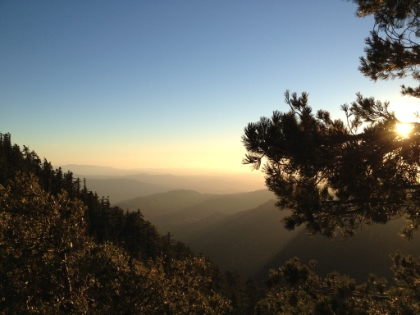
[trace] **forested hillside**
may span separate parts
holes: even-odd
[[[0,134],[0,253],[1,257],[0,308],[6,314],[72,313],[78,314],[244,314],[252,312],[257,290],[253,282],[243,283],[238,274],[230,273],[224,274],[203,257],[195,257],[184,244],[174,241],[169,235],[160,235],[152,224],[144,219],[140,211],[126,212],[120,208],[111,206],[110,201],[89,190],[79,178],[74,178],[71,172],[64,173],[59,169],[53,169],[50,162],[40,159],[36,153],[25,146],[22,151],[18,145],[12,145],[10,134]]]

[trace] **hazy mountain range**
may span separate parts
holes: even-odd
[[[133,169],[127,170],[108,167],[70,164],[61,166],[64,172],[69,170],[74,173],[74,177],[85,178],[87,185],[92,191],[96,191],[99,196],[109,196],[112,203],[152,194],[174,190],[188,190],[192,189],[200,193],[221,194],[244,192],[265,189],[264,180],[261,173],[256,172],[244,173],[223,173],[209,174],[204,171],[193,172],[192,170],[182,169]]]
[[[132,173],[110,168],[83,166],[78,167],[68,166],[76,174],[82,174],[81,178],[87,178],[87,186],[100,195],[109,196],[112,204],[131,211],[140,209],[146,219],[150,221],[164,234],[170,232],[173,238],[183,242],[197,253],[203,253],[216,263],[223,270],[237,270],[244,278],[253,277],[260,281],[267,278],[268,270],[283,265],[286,260],[296,256],[306,263],[311,259],[319,261],[314,270],[322,274],[336,270],[355,278],[360,282],[364,282],[370,272],[390,278],[390,268],[392,264],[389,254],[399,250],[405,254],[420,255],[420,238],[416,237],[411,242],[398,237],[398,232],[405,223],[403,219],[392,221],[383,226],[364,227],[356,233],[355,237],[346,240],[336,239],[330,240],[319,236],[310,237],[302,227],[293,231],[286,231],[278,220],[288,212],[281,212],[275,205],[275,196],[270,191],[257,189],[263,185],[253,178],[237,175],[228,177],[204,175],[179,175],[151,173]],[[220,194],[224,191],[247,191],[240,193]]]
[[[203,253],[225,270],[236,270],[245,277],[252,277],[260,281],[266,279],[269,269],[277,268],[296,255],[305,263],[312,259],[319,262],[314,269],[322,275],[335,270],[355,278],[360,282],[366,281],[368,275],[373,272],[381,276],[391,277],[390,268],[392,264],[389,254],[394,253],[399,250],[405,254],[420,255],[420,237],[410,241],[398,237],[398,233],[405,223],[403,219],[392,221],[386,225],[376,225],[359,230],[353,238],[345,239],[327,239],[320,236],[310,237],[302,227],[288,232],[279,221],[282,216],[286,215],[288,211],[281,211],[275,206],[274,195],[266,190],[238,194],[220,195],[201,194],[195,191],[177,190],[133,199],[117,204],[125,209],[140,209],[146,218],[155,224],[162,233],[170,232],[176,240],[182,241],[197,253]]]

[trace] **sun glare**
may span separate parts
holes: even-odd
[[[407,136],[413,128],[413,125],[409,123],[397,123],[396,126],[396,132],[400,134],[402,136]]]

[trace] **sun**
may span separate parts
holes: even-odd
[[[410,133],[413,128],[413,125],[409,123],[397,123],[396,126],[396,132],[402,136],[406,136]]]
[[[412,100],[408,99],[402,100],[398,98],[394,98],[394,102],[392,106],[390,106],[391,111],[395,116],[397,122],[394,130],[398,135],[402,137],[406,137],[414,132],[418,132],[417,126],[419,121],[418,110],[418,100]]]

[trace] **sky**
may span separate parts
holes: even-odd
[[[334,118],[343,118],[339,105],[354,102],[356,91],[383,101],[388,100],[402,120],[408,119],[407,114],[416,110],[415,100],[400,96],[400,85],[410,81],[402,80],[373,82],[358,72],[359,58],[364,54],[365,40],[373,26],[373,17],[362,19],[355,17],[356,6],[352,2],[336,0],[255,1],[223,0],[204,1],[196,0],[148,1],[12,1],[0,1],[0,133],[11,133],[13,143],[27,146],[54,165],[81,164],[129,168],[184,168],[250,172],[250,167],[241,163],[245,153],[240,139],[248,123],[258,121],[261,116],[270,116],[274,110],[288,111],[284,98],[284,91],[309,92],[309,102],[313,109],[329,110]]]

